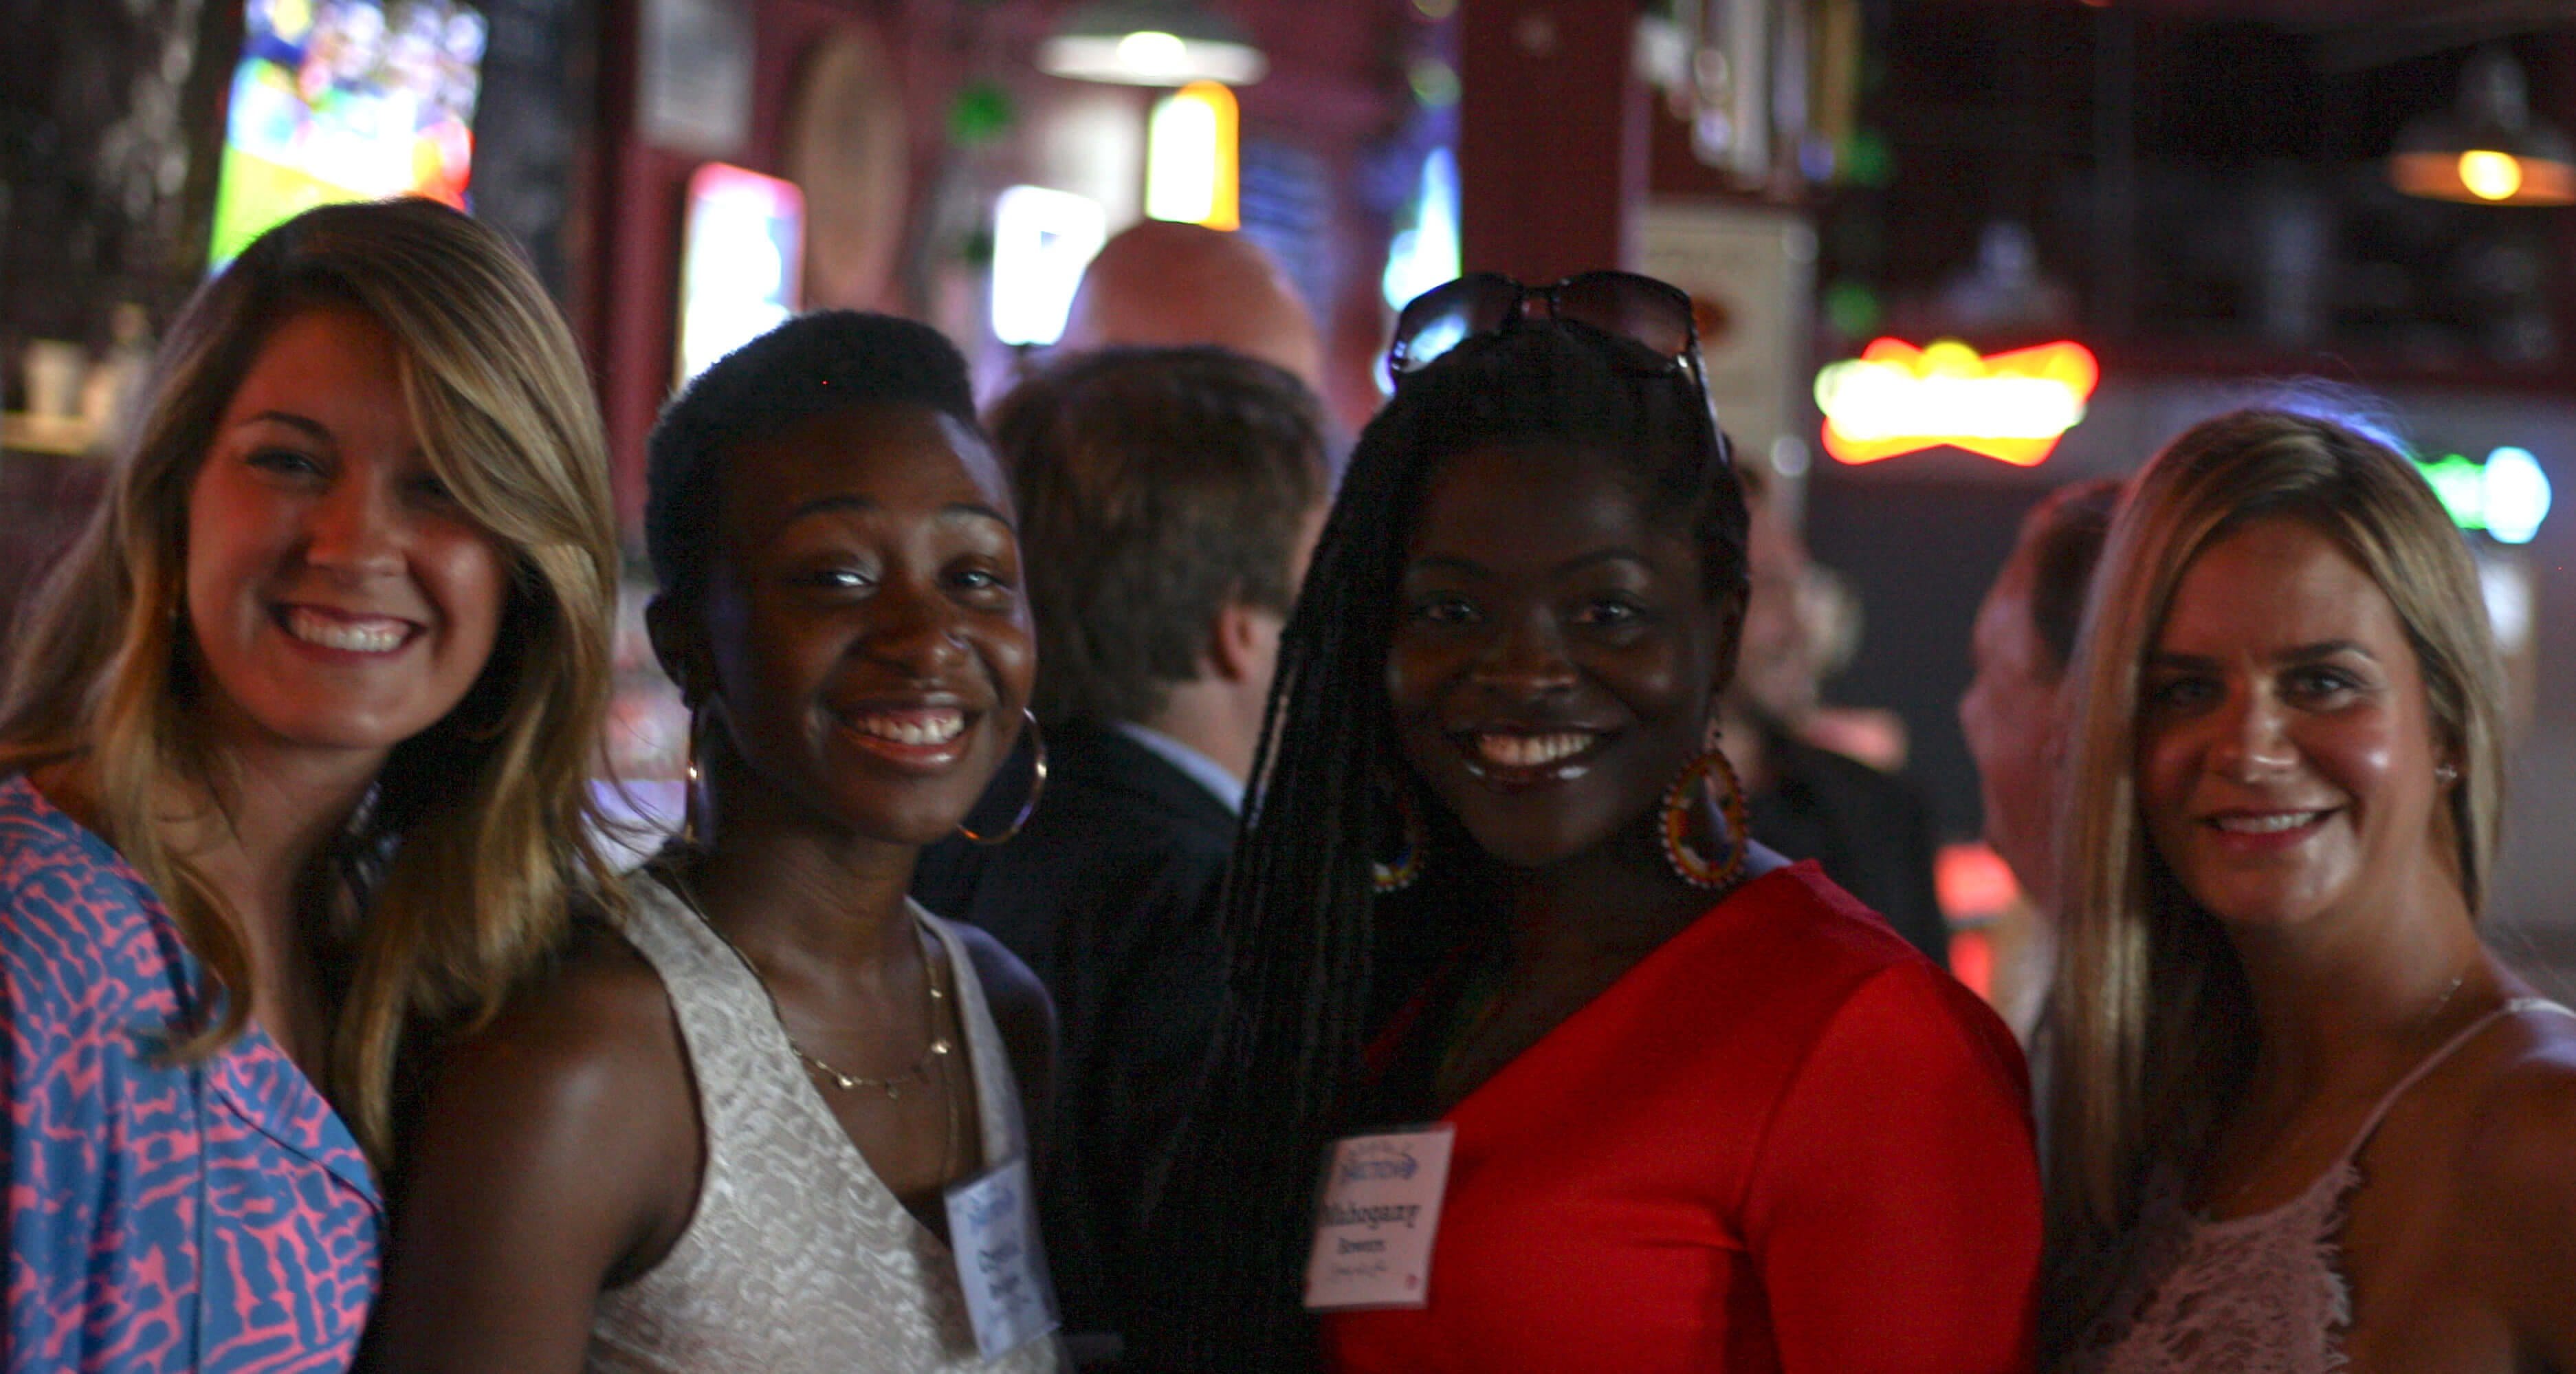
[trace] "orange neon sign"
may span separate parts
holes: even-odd
[[[1815,383],[1816,402],[1824,414],[1823,447],[1845,464],[1864,464],[1937,446],[1954,446],[2017,466],[2035,466],[2047,458],[2063,434],[2081,420],[2100,375],[2095,357],[2079,343],[2063,341],[1983,357],[1957,340],[1942,340],[1920,349],[1891,337],[1872,340],[1859,357],[1823,367]]]

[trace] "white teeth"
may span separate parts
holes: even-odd
[[[378,619],[346,621],[324,616],[304,608],[289,608],[285,621],[288,632],[300,640],[335,650],[366,653],[387,653],[401,646],[408,634],[408,626],[399,621]]]
[[[1589,733],[1566,732],[1544,735],[1478,734],[1475,741],[1478,752],[1485,761],[1502,767],[1521,768],[1543,767],[1581,753],[1593,743],[1595,736]]]
[[[2323,812],[2308,811],[2257,816],[2229,816],[2217,818],[2214,822],[2218,828],[2229,833],[2256,834],[2282,833],[2305,826],[2319,817]]]
[[[936,710],[899,715],[875,714],[847,718],[847,725],[854,731],[908,746],[929,746],[947,743],[961,733],[964,725],[963,712],[951,710]]]

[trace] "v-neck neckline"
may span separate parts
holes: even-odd
[[[952,1242],[923,1220],[882,1175],[834,1111],[785,1030],[774,1001],[763,986],[763,1000],[769,1010],[768,1025],[775,1035],[775,1046],[802,1089],[798,1106],[810,1122],[838,1141],[844,1167],[851,1167],[905,1218],[918,1242],[926,1241],[942,1255],[954,1258]],[[969,1180],[992,1165],[983,1089],[985,1077],[978,1059],[987,1036],[979,1036],[971,1018],[983,1011],[980,987],[972,998],[967,994],[963,955],[950,933],[932,923],[926,912],[913,904],[913,918],[931,931],[950,966],[950,984],[957,991],[959,1036],[962,1040],[967,1078],[961,1086],[974,1103],[975,1164],[959,1177]],[[943,1182],[938,1189],[942,1196],[954,1182]],[[745,962],[743,973],[759,981]]]
[[[381,1216],[385,1205],[373,1168],[350,1127],[316,1081],[254,1017],[228,1045],[193,1066],[221,1099],[247,1126],[280,1147],[319,1166],[362,1197]],[[149,925],[166,941],[164,965],[179,1007],[192,1016],[201,1008],[207,977],[203,964],[186,943],[163,898],[114,845],[57,803],[24,772],[0,783],[0,792],[18,790],[38,823],[62,827],[92,862],[139,892]]]
[[[881,1200],[901,1216],[916,1246],[926,1244],[936,1255],[954,1260],[950,1242],[927,1224],[881,1174],[831,1108],[786,1031],[774,998],[749,961],[708,919],[696,902],[659,874],[653,878],[677,907],[680,917],[713,944],[712,956],[741,980],[738,989],[752,997],[762,1014],[755,1022],[768,1038],[761,1057],[794,1081],[790,1099],[805,1124],[835,1143],[822,1147],[843,1170],[850,1170],[864,1195]],[[907,898],[910,915],[935,937],[940,953],[947,961],[958,1004],[959,1035],[963,1041],[967,1082],[963,1085],[975,1104],[975,1166],[961,1177],[972,1178],[998,1163],[995,1136],[999,1131],[1001,1157],[1009,1155],[1013,1135],[1007,1122],[997,1123],[985,1089],[998,1039],[979,981],[960,940],[937,918]]]
[[[1484,1103],[1513,1091],[1510,1084],[1531,1073],[1541,1072],[1546,1061],[1580,1042],[1590,1024],[1630,999],[1634,989],[1655,976],[1663,966],[1687,956],[1717,926],[1720,912],[1756,888],[1796,873],[1803,865],[1787,864],[1747,878],[1712,901],[1701,913],[1648,952],[1446,1108],[1437,1112],[1434,1119],[1458,1126],[1488,1110]],[[1400,1017],[1389,1033],[1409,1035],[1425,1029],[1427,1005]],[[1427,1098],[1431,1086],[1427,1077],[1421,1085]],[[1426,1071],[1437,1073],[1435,1063]]]

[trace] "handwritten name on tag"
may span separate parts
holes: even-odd
[[[1028,1162],[1019,1158],[949,1188],[945,1197],[952,1249],[981,1357],[988,1361],[1055,1330],[1058,1325],[1055,1298],[1042,1249]]]
[[[1454,1141],[1454,1128],[1444,1124],[1413,1131],[1348,1137],[1335,1143],[1330,1152],[1307,1273],[1305,1307],[1318,1311],[1422,1306],[1427,1303],[1430,1264]]]

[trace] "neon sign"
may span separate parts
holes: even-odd
[[[2455,522],[2463,530],[2482,530],[2502,544],[2530,543],[2552,503],[2551,483],[2533,455],[2526,449],[2511,446],[2494,449],[2482,464],[2455,453],[2433,462],[2418,461],[2417,466]]]
[[[1942,340],[1920,349],[1892,337],[1871,341],[1859,358],[1831,364],[1819,371],[1814,397],[1826,417],[1822,436],[1825,449],[1843,464],[1864,464],[1939,446],[1954,446],[2017,466],[2035,466],[2047,458],[2063,434],[2081,421],[2100,374],[2094,355],[2077,342],[2058,342],[1982,357],[1958,340]]]

